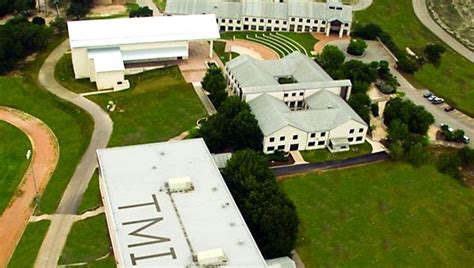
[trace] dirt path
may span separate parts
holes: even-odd
[[[59,146],[56,137],[50,128],[37,118],[18,110],[0,106],[0,119],[13,125],[25,133],[31,141],[33,154],[32,161],[26,172],[18,189],[19,195],[12,200],[0,218],[0,267],[5,267],[9,260],[26,227],[29,218],[33,212],[33,208],[32,204],[36,195],[36,185],[40,194],[44,190],[56,166],[59,156]]]
[[[247,54],[250,56],[255,57],[254,55],[256,54],[260,55],[260,59],[269,60],[278,59],[279,57],[277,53],[271,49],[263,45],[251,41],[239,39],[232,40],[226,41],[226,46],[225,51],[228,52],[232,51],[234,52],[241,53],[250,52],[245,54]]]

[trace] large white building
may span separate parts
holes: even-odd
[[[340,38],[344,35],[349,35],[352,23],[352,7],[348,5],[343,5],[339,0],[329,0],[325,3],[316,2],[309,0],[239,0],[235,1],[223,0],[168,0],[167,3],[165,13],[173,15],[202,14],[216,14],[220,31],[268,31],[311,32],[320,32],[328,35],[333,32],[339,34]]]
[[[266,267],[266,264],[219,171],[213,158],[202,139],[188,140],[121,147],[98,150],[98,158],[100,169],[100,190],[102,195],[111,242],[118,267],[215,267],[219,266],[240,267]]]
[[[283,151],[309,150],[327,148],[332,152],[346,151],[350,149],[349,145],[363,144],[369,125],[344,101],[349,99],[351,91],[351,80],[334,80],[314,61],[301,53],[295,52],[281,59],[275,60],[258,60],[246,55],[242,55],[227,63],[224,72],[232,94],[236,94],[250,105],[252,112],[255,116],[264,135],[263,146],[264,153],[272,153],[278,150]]]
[[[157,65],[165,61],[171,61],[187,59],[189,54],[189,41],[211,41],[209,56],[212,57],[212,42],[220,37],[215,15],[209,14],[207,15],[177,16],[169,17],[165,16],[140,18],[128,18],[104,20],[95,20],[73,21],[68,22],[69,40],[71,49],[73,66],[75,78],[90,78],[90,82],[96,82],[98,90],[107,89],[121,89],[129,87],[129,81],[125,79],[125,75],[136,72],[137,67],[143,68]]]

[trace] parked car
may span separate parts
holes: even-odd
[[[434,95],[432,95],[427,98],[429,99],[427,100],[432,101],[436,98],[438,97]]]
[[[440,98],[434,98],[436,99],[432,100],[432,104],[435,104],[436,105],[444,103],[444,99]]]
[[[430,91],[426,90],[423,95],[424,98],[428,98],[432,96],[433,95]]]
[[[444,108],[444,111],[449,112],[454,110],[454,108],[453,107],[448,105],[448,106]]]
[[[470,141],[470,137],[466,136],[463,136],[462,141],[463,143],[468,144]]]

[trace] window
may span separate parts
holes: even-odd
[[[280,145],[276,148],[279,150],[284,150],[285,149],[285,145]]]
[[[325,141],[319,141],[318,144],[318,146],[321,146],[325,144]]]
[[[361,128],[359,129],[359,133],[361,133],[365,130],[362,128]]]
[[[280,139],[280,141],[285,141],[285,136],[281,136]]]
[[[353,142],[354,138],[350,137],[352,138],[348,138],[349,143],[350,142]]]
[[[269,140],[269,142],[274,142],[275,140],[275,138],[274,137],[270,137]]]
[[[256,18],[253,18],[252,21],[255,22],[256,22]]]
[[[344,146],[341,146],[341,149],[346,149],[348,147]]]
[[[280,21],[278,20],[275,21],[276,24],[280,24]]]
[[[317,133],[311,133],[310,136],[311,138],[315,138],[316,134]]]
[[[237,23],[240,24],[242,22],[239,20],[237,20]]]
[[[287,23],[287,21],[283,21],[283,24],[286,25]]]
[[[314,20],[314,23],[317,24],[318,22],[318,20]]]
[[[315,146],[315,142],[309,142],[308,145],[308,147],[311,147]]]
[[[298,135],[293,135],[293,140],[297,140],[298,139]]]
[[[288,93],[284,93],[284,97],[288,97]]]
[[[248,18],[244,18],[244,21],[248,21]]]
[[[321,132],[320,136],[323,137],[325,137],[326,136],[326,132]]]
[[[304,94],[304,92],[301,92],[300,91],[299,96],[303,96]]]
[[[299,22],[303,22],[303,19],[301,18],[300,17]]]
[[[309,23],[312,21],[309,19],[308,18],[306,22]]]
[[[292,20],[294,23],[295,19],[296,18],[291,18],[291,22]]]
[[[265,19],[260,19],[260,23],[261,21],[263,24],[264,20]]]
[[[356,141],[362,141],[363,137],[358,137],[357,136]]]
[[[272,23],[272,20],[270,19],[267,20],[268,23]]]
[[[296,93],[292,93],[292,96],[296,96]]]
[[[229,23],[233,23],[233,20],[231,19],[229,19]]]
[[[267,146],[267,151],[274,151],[274,147],[273,146],[269,146],[268,148]]]
[[[350,129],[349,134],[353,134],[355,130],[354,129]]]

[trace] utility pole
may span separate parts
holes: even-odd
[[[34,170],[34,165],[32,162],[31,167],[33,178],[35,194],[35,199],[34,197],[35,203],[37,208],[39,208],[40,202],[39,197],[39,193],[36,181]],[[33,150],[29,149],[26,154],[26,159],[28,160],[32,159],[32,151]]]

